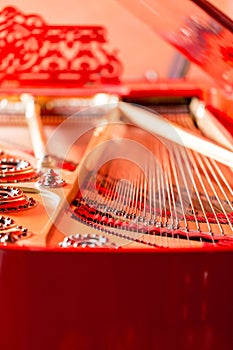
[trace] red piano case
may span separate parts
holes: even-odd
[[[232,21],[206,1],[158,2],[121,0],[122,11],[130,12],[168,41],[190,60],[197,64],[213,77],[216,84],[179,79],[158,79],[151,70],[147,78],[131,80],[124,76],[120,54],[107,47],[106,29],[101,25],[50,25],[38,14],[27,14],[13,7],[5,7],[0,14],[1,89],[0,116],[1,129],[0,210],[0,286],[1,306],[0,339],[2,350],[46,349],[50,350],[97,349],[125,350],[138,349],[231,350],[233,345],[232,328],[233,305],[231,301],[233,262],[233,236],[232,137],[233,133],[232,108]],[[194,118],[192,106],[196,103],[209,119],[204,127],[199,120]],[[184,135],[184,144],[163,134],[166,127],[172,128],[172,135]],[[155,158],[143,150],[150,141]],[[52,154],[52,161],[43,147]]]

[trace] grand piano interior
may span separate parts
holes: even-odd
[[[69,2],[32,3],[3,1],[0,8],[0,212],[0,282],[1,310],[0,333],[1,349],[192,349],[232,349],[233,344],[231,326],[233,311],[232,295],[233,249],[233,53],[233,7],[228,1],[183,0],[176,4],[171,0],[156,1],[102,0],[99,4],[92,0]]]

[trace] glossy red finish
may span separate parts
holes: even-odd
[[[233,346],[233,334],[232,330],[233,308],[232,298],[233,292],[233,249],[216,247],[199,249],[176,250],[170,249],[100,249],[35,249],[20,247],[0,246],[0,350],[7,350],[138,350],[168,349],[191,350],[231,350]],[[201,96],[201,90],[186,82],[169,82],[110,85],[106,87],[106,78],[109,83],[118,83],[121,64],[114,56],[102,51],[110,62],[105,63],[113,74],[96,81],[96,86],[85,86],[81,88],[64,79],[59,87],[53,85],[59,74],[59,66],[55,71],[52,60],[45,79],[33,76],[35,84],[28,91],[34,95],[82,96],[93,94],[100,91],[100,82],[102,92],[117,93],[124,98],[128,97],[163,96]],[[26,22],[24,44],[32,37],[31,30],[40,28],[41,37],[45,37],[54,45],[56,58],[64,54],[58,50],[57,41],[49,33],[49,27],[37,16],[25,16],[18,13],[19,18],[32,23],[31,29]],[[65,37],[62,43],[75,52],[75,40],[69,41],[70,36],[66,36],[66,27],[52,27]],[[26,80],[14,88],[5,87],[0,94],[19,94],[24,91]],[[84,84],[91,81],[92,73],[85,64],[79,83]],[[12,76],[8,72],[1,68],[2,79],[20,79],[16,67]],[[14,9],[9,8],[3,13],[10,16],[11,29],[14,33]],[[218,116],[232,129],[232,120],[214,110]],[[77,74],[69,69],[72,60],[62,57],[68,68],[62,73]],[[84,60],[87,65],[92,52],[90,44]],[[77,35],[76,29],[83,30],[79,27],[68,27],[70,35]],[[84,28],[98,34],[100,28]],[[104,37],[98,37],[99,43],[104,42]],[[39,65],[39,70],[43,74],[43,65]],[[24,48],[22,44],[23,55],[21,59],[25,59]],[[19,50],[13,54],[18,58]],[[8,48],[2,53],[9,54]],[[26,73],[31,73],[31,65]],[[41,63],[39,54],[36,59]]]
[[[232,117],[230,117],[225,113],[224,112],[219,110],[215,108],[212,108],[214,107],[210,105],[206,107],[210,110],[210,111],[224,126],[232,135],[233,136],[233,121]]]
[[[230,74],[233,61],[232,56],[233,34],[233,21],[229,18],[221,13],[217,8],[205,0],[194,0],[192,1],[182,0],[174,2],[173,0],[160,1],[146,0],[142,1],[118,0],[128,11],[139,19],[143,23],[150,27],[150,29],[160,36],[166,41],[172,45],[190,61],[196,64],[224,88],[232,90],[233,82]]]
[[[1,349],[7,350],[46,349],[52,350],[89,349],[173,349],[196,350],[232,349],[233,343],[232,327],[233,307],[231,299],[233,292],[232,274],[233,270],[233,251],[224,250],[168,251],[159,251],[145,250],[141,251],[113,250],[84,250],[74,251],[13,249],[1,248],[0,253],[0,273],[1,323],[0,327]]]

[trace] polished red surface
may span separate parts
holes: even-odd
[[[233,290],[232,276],[233,270],[233,251],[224,250],[184,251],[158,251],[146,250],[140,251],[114,250],[94,251],[90,250],[68,251],[49,250],[7,249],[1,248],[0,253],[0,274],[1,322],[0,327],[1,349],[65,349],[177,349],[193,350],[220,349],[231,350],[233,344],[232,327],[233,305],[231,301]]]
[[[233,346],[233,334],[232,330],[233,308],[232,298],[233,292],[233,250],[229,248],[177,249],[117,249],[53,249],[49,248],[33,249],[22,247],[6,247],[2,245],[0,249],[0,350],[94,350],[98,349],[127,350],[179,349],[184,350],[231,350]],[[61,58],[70,69],[71,57],[62,57],[63,53],[54,37],[48,34],[48,26],[36,16],[31,17],[18,14],[20,18],[26,20],[26,26],[22,32],[26,35],[20,46],[22,57],[19,50],[13,52],[16,58],[25,60],[25,45],[32,36],[31,29],[41,32],[53,46],[53,51],[47,52],[50,57],[48,73],[50,80],[40,78],[49,86],[43,90],[37,85],[29,90],[33,94],[53,94],[68,95],[91,94],[99,91],[99,83],[114,82],[119,81],[120,62],[108,53],[102,51],[117,67],[105,63],[111,74],[101,79],[98,75],[95,86],[81,87],[74,85],[69,89],[65,88],[71,81],[63,79],[61,88],[51,89],[50,81],[57,81],[60,67],[54,65],[53,58]],[[159,81],[159,84],[145,84],[101,85],[101,91],[115,92],[124,97],[165,96],[200,96],[200,90],[191,85]],[[83,43],[89,45],[84,58],[84,65],[79,66],[83,79],[79,83],[84,84],[92,81],[91,74],[96,73],[88,64],[93,53],[91,43]],[[70,36],[78,34],[72,26],[68,35],[64,28],[52,27],[60,33],[63,44],[77,58],[80,53],[75,49],[75,40],[70,40]],[[15,72],[8,71],[3,68],[1,72],[4,77],[18,80],[20,72],[14,66]],[[228,128],[232,130],[232,123],[230,119],[215,108],[214,113],[227,124]],[[1,93],[24,93],[24,88],[18,86],[14,88],[6,86]],[[10,17],[11,29],[15,33],[14,18],[8,7],[7,13]],[[26,73],[31,73],[32,66],[28,64]],[[42,74],[44,65],[39,65],[39,69]],[[78,73],[65,69],[64,73]],[[8,57],[8,48],[3,52]],[[98,74],[101,70],[101,65],[97,67]],[[35,56],[40,62],[41,57]]]

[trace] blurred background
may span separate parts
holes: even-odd
[[[7,6],[14,6],[26,14],[30,14],[35,13],[41,15],[48,24],[53,24],[64,25],[68,24],[91,25],[102,25],[106,27],[110,51],[118,49],[118,56],[124,65],[124,79],[130,81],[147,79],[148,77],[152,79],[159,78],[163,79],[168,76],[171,65],[173,61],[176,50],[168,44],[157,35],[144,23],[143,23],[133,15],[116,0],[78,0],[60,0],[40,1],[18,0],[1,0],[0,8]],[[227,14],[231,18],[233,18],[233,0],[211,0],[210,2]],[[210,78],[198,68],[192,64],[187,75],[195,80],[199,80],[208,81]]]

